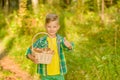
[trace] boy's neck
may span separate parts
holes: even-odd
[[[56,33],[55,35],[49,35],[50,38],[55,38],[56,37]]]

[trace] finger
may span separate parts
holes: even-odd
[[[66,37],[64,37],[64,40],[66,40]]]
[[[39,64],[38,63],[38,59],[35,59],[35,63]]]
[[[66,41],[66,37],[64,37],[64,41]]]

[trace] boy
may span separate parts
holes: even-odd
[[[63,48],[66,49],[71,50],[73,48],[71,43],[70,43],[64,38],[57,34],[58,31],[60,27],[59,23],[59,19],[57,15],[55,14],[48,14],[46,17],[45,24],[45,26],[47,33],[50,35],[46,36],[45,36],[39,39],[34,43],[33,47],[41,48],[45,48],[47,47],[54,51],[54,56],[53,54],[52,60],[50,64],[40,64],[39,65],[37,61],[32,54],[31,48],[28,48],[26,54],[27,57],[32,61],[37,64],[38,64],[38,66],[37,67],[37,72],[41,75],[41,79],[44,80],[64,80],[64,73],[65,75],[67,71],[65,57],[63,52]]]

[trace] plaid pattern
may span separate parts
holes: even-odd
[[[63,75],[53,75],[51,76],[41,76],[41,80],[65,80]]]
[[[60,74],[62,75],[67,73],[67,70],[65,57],[63,52],[63,48],[66,50],[68,50],[66,46],[64,44],[64,38],[62,36],[58,35],[57,36],[57,42],[58,50],[60,58]],[[33,45],[34,48],[44,48],[48,47],[47,36],[45,36],[41,38],[36,41]],[[37,67],[37,72],[42,75],[45,76],[47,75],[47,64],[38,64]],[[26,57],[27,55],[32,53],[31,48],[29,47],[26,52]]]

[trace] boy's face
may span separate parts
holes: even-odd
[[[58,21],[52,21],[48,23],[47,22],[46,27],[47,33],[52,36],[55,36],[57,32],[58,31],[60,26],[59,27]]]

